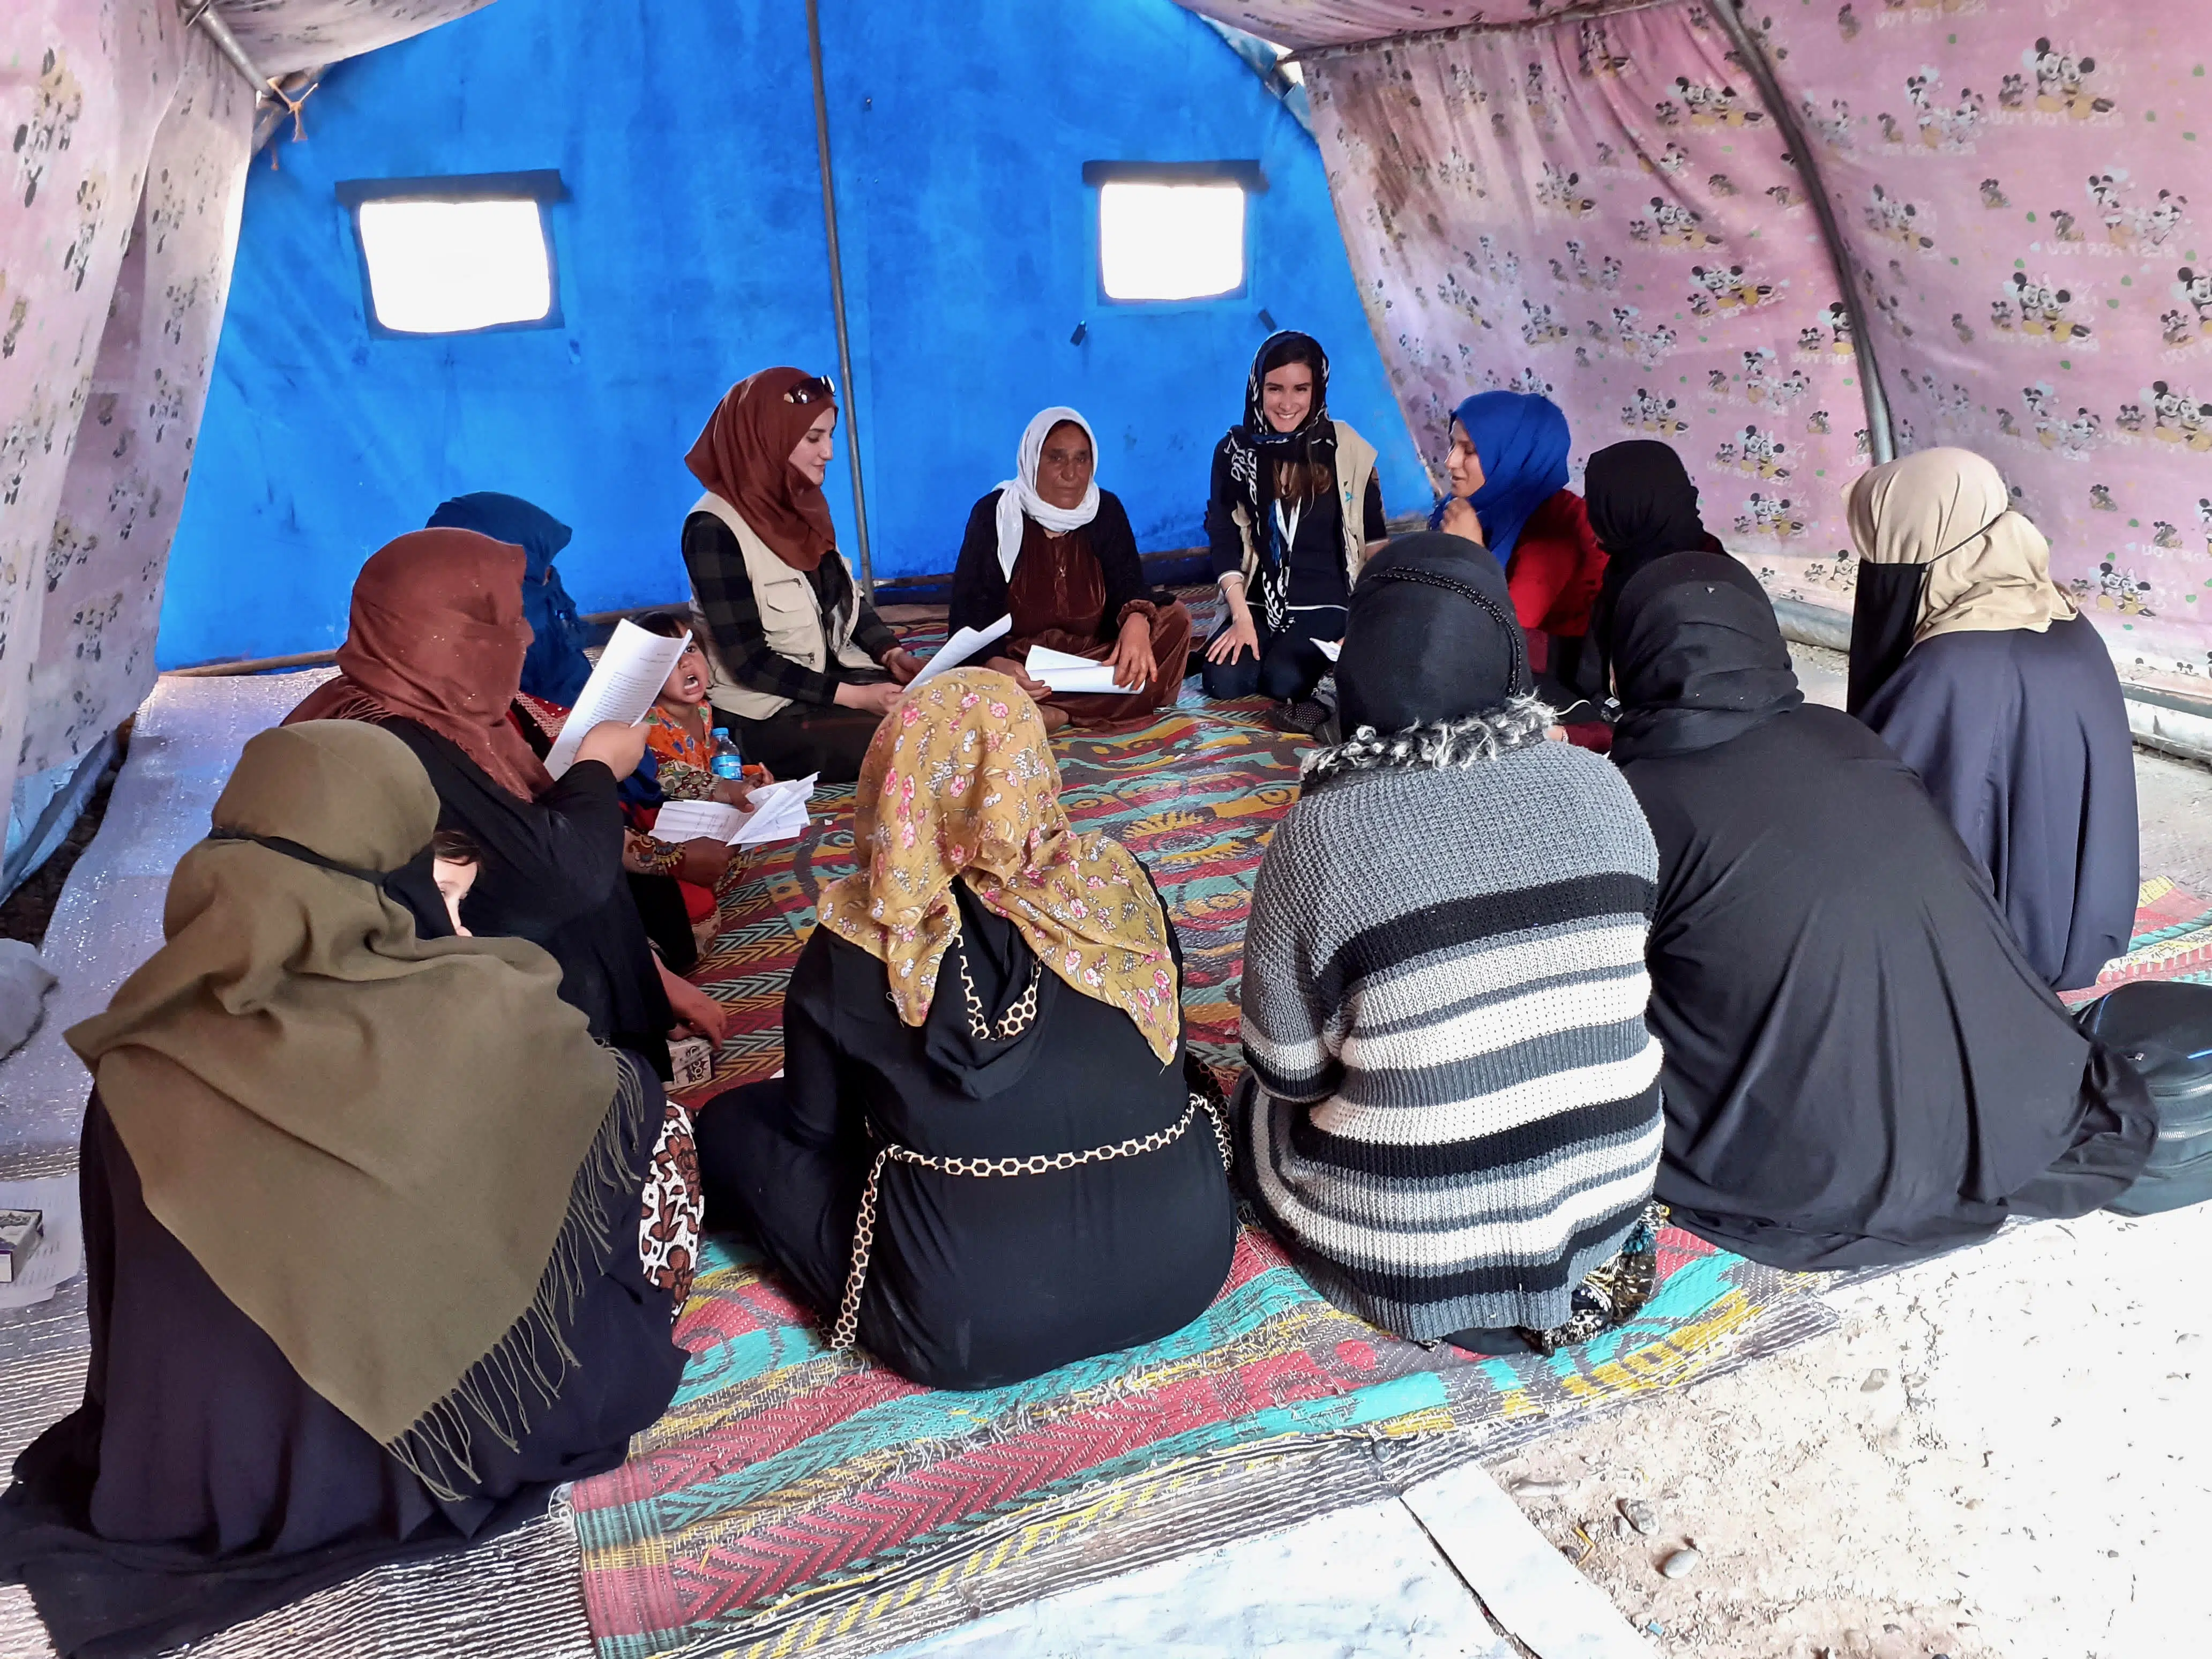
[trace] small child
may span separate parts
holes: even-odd
[[[456,936],[466,939],[474,936],[461,921],[461,907],[476,880],[481,864],[481,849],[465,830],[440,829],[432,838],[434,881],[443,899]]]
[[[661,804],[668,800],[712,800],[749,811],[751,787],[771,781],[763,768],[748,767],[744,780],[722,778],[714,772],[713,711],[708,702],[709,672],[705,654],[695,639],[673,666],[655,703],[646,716],[647,751],[638,769],[622,786],[622,798],[635,829],[627,839],[625,864],[634,878],[633,890],[648,930],[671,966],[685,972],[717,932],[723,901],[745,867],[724,844],[703,839],[674,846],[644,835]],[[688,618],[676,611],[665,611],[638,617],[635,625],[664,637],[680,638],[690,631]],[[695,950],[684,951],[672,908],[653,886],[655,878],[673,878]]]

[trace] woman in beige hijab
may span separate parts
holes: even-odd
[[[461,1547],[542,1511],[552,1486],[613,1467],[671,1399],[684,1361],[670,1333],[688,1285],[698,1212],[686,1115],[668,1110],[647,1066],[591,1040],[585,1015],[562,1001],[556,960],[523,939],[453,937],[442,907],[402,879],[428,851],[440,804],[423,768],[389,731],[351,720],[307,722],[255,736],[214,809],[212,833],[180,860],[167,895],[163,947],[68,1038],[94,1076],[80,1165],[92,1347],[84,1403],[25,1450],[0,1513],[0,1579],[25,1583],[62,1656],[155,1654],[384,1563]]]
[[[2101,637],[2049,574],[2050,547],[2039,530],[2012,507],[2004,483],[1990,462],[1966,450],[1939,447],[1874,469],[1852,485],[1847,505],[1860,565],[1851,645],[1848,706],[1914,769],[1985,871],[2027,957],[2057,990],[2092,985],[2106,962],[2127,950],[2137,898],[2138,840],[2131,739],[2115,669]]]

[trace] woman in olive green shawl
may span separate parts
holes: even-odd
[[[669,1333],[683,1286],[647,1274],[639,1216],[653,1194],[656,1153],[684,1140],[647,1068],[591,1041],[584,1016],[560,1000],[553,958],[521,939],[423,937],[398,879],[431,840],[438,798],[406,746],[376,726],[337,720],[280,728],[252,738],[214,811],[214,831],[178,864],[163,916],[166,945],[69,1038],[94,1076],[82,1163],[94,1352],[85,1405],[27,1450],[0,1514],[0,1575],[26,1581],[63,1654],[156,1652],[396,1556],[458,1546],[541,1509],[550,1484],[611,1466],[667,1403],[683,1365]]]

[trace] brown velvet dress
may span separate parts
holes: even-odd
[[[1118,617],[1106,617],[1107,589],[1103,568],[1088,540],[1088,526],[1056,536],[1032,520],[1026,520],[1022,550],[1007,586],[1012,629],[1000,651],[1018,662],[1036,645],[1100,662],[1110,657],[1120,623],[1133,611],[1151,620],[1155,674],[1141,690],[1124,696],[1088,694],[1053,699],[1067,711],[1073,726],[1090,731],[1130,730],[1146,724],[1177,697],[1184,675],[1194,622],[1180,601],[1158,607],[1149,598],[1129,600]]]

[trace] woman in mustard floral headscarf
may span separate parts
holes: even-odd
[[[709,1227],[750,1231],[828,1321],[833,1346],[860,1340],[901,1374],[929,1386],[973,1389],[1017,1382],[1071,1361],[1159,1338],[1200,1315],[1225,1279],[1236,1228],[1212,1115],[1185,1085],[1179,946],[1158,893],[1136,858],[1105,835],[1074,833],[1060,803],[1058,775],[1037,708],[1006,675],[967,668],[909,692],[879,729],[861,769],[855,817],[857,872],[823,890],[819,926],[794,970],[785,1003],[786,1076],[722,1095],[704,1110],[697,1132]]]

